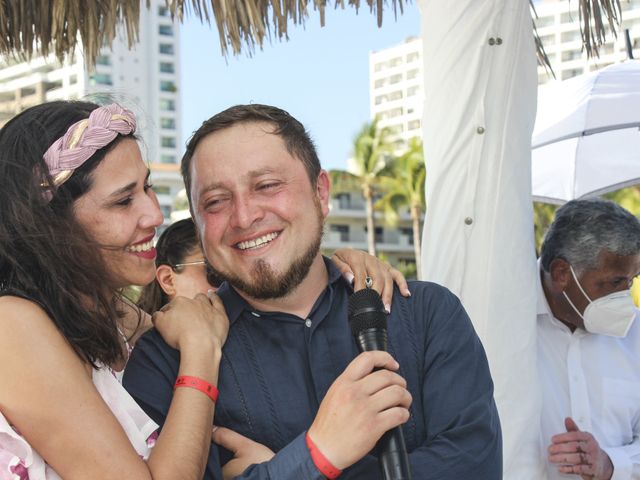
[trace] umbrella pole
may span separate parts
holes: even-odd
[[[633,60],[634,59],[632,46],[629,29],[628,28],[624,30],[625,34],[625,39],[627,54],[627,56],[629,60]]]

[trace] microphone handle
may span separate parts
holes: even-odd
[[[402,430],[400,425],[384,433],[376,445],[376,449],[384,480],[411,480],[411,473],[407,451]],[[386,329],[374,328],[359,332],[356,338],[360,352],[376,350],[387,351],[387,334]]]
[[[380,465],[384,480],[411,480],[411,473],[409,465],[409,460],[401,427],[397,426],[385,433],[378,442],[376,446]]]

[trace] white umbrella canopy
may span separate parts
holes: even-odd
[[[640,183],[640,61],[630,60],[622,63],[611,65],[601,70],[560,82],[555,82],[539,87],[538,112],[532,140],[532,188],[534,201],[561,204],[575,198],[599,195],[628,186]]]

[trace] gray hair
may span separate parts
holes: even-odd
[[[635,255],[640,253],[640,221],[631,213],[613,202],[596,198],[570,201],[557,210],[555,218],[545,236],[541,249],[541,266],[548,273],[552,261],[557,258],[563,259],[572,265],[577,274],[598,266],[598,256],[603,250],[619,256]]]

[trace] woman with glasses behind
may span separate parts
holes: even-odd
[[[160,236],[156,245],[157,254],[156,259],[156,276],[154,281],[143,288],[138,304],[141,309],[149,313],[153,313],[178,296],[192,298],[199,293],[206,294],[208,290],[217,289],[221,282],[207,267],[199,242],[195,226],[191,218],[187,218],[171,224]]]

